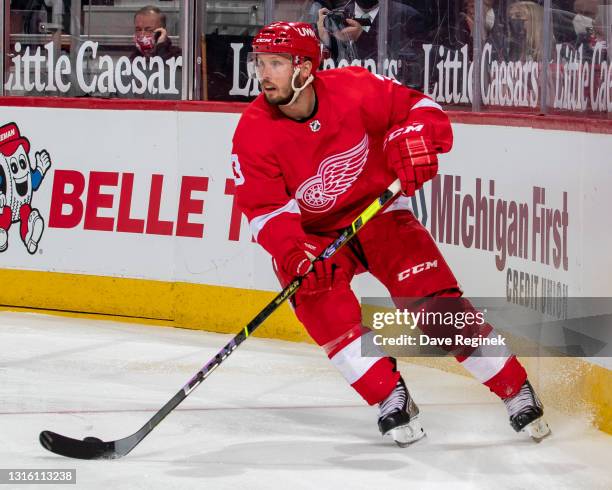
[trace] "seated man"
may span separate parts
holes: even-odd
[[[130,56],[130,61],[139,56],[143,56],[147,58],[155,56],[161,57],[164,61],[172,57],[177,57],[181,55],[181,48],[173,46],[166,29],[166,16],[160,9],[154,6],[145,6],[136,12],[134,19],[134,37],[135,47]]]
[[[134,48],[129,55],[129,59],[132,63],[131,73],[122,76],[124,86],[130,87],[129,91],[120,93],[120,97],[131,98],[181,99],[182,59],[180,47],[172,45],[166,26],[166,15],[158,8],[154,6],[144,6],[134,14]]]

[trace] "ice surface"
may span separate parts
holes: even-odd
[[[612,437],[592,429],[585,420],[547,410],[554,436],[538,444],[511,430],[503,404],[476,382],[465,377],[402,363],[402,373],[421,410],[422,423],[429,436],[407,449],[400,449],[388,440],[382,440],[376,428],[376,410],[363,404],[316,346],[253,338],[249,339],[171,414],[127,457],[113,461],[82,461],[63,458],[46,451],[38,444],[38,433],[45,429],[80,438],[91,435],[108,441],[135,433],[231,336],[160,327],[0,311],[0,468],[77,468],[77,485],[65,488],[106,489],[320,489],[497,488],[612,488]]]

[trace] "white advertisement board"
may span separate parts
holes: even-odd
[[[24,243],[18,218],[9,225],[7,249],[0,253],[0,267],[7,268],[138,278],[271,290],[279,289],[266,253],[251,240],[246,221],[235,207],[230,159],[231,138],[240,114],[151,110],[95,110],[59,108],[1,107],[0,124],[6,130],[0,145],[9,148],[26,139],[32,184],[36,184],[35,170],[42,154],[47,151],[51,164],[38,186],[32,185],[24,198],[44,221],[44,230],[35,245]],[[455,124],[455,148],[440,160],[440,176],[413,199],[414,211],[436,239],[467,294],[474,296],[506,296],[518,302],[532,295],[607,296],[612,294],[612,278],[600,272],[612,270],[610,221],[612,174],[609,169],[612,141],[609,135],[513,127]],[[0,158],[0,190],[18,197],[11,171],[11,154]],[[356,279],[356,288],[361,295],[385,294],[372,278]],[[21,201],[15,198],[11,209],[17,218]],[[13,122],[17,135],[6,129]]]

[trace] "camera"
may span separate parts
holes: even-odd
[[[336,9],[331,11],[324,17],[324,26],[327,31],[332,32],[343,29],[349,25],[346,21],[346,19],[352,19],[356,21],[363,26],[371,26],[371,19],[356,19],[347,15],[343,9]]]

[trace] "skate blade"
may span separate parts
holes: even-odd
[[[404,448],[416,442],[421,439],[426,435],[422,427],[420,422],[417,418],[413,418],[408,424],[396,427],[385,434],[386,435],[390,435],[398,446]]]
[[[541,417],[528,424],[524,429],[535,442],[541,442],[544,438],[548,437],[552,433],[550,428],[545,420]]]

